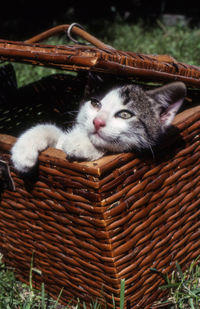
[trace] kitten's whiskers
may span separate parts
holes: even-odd
[[[148,143],[148,146],[151,152],[153,160],[155,160],[155,155],[152,147],[151,144]]]
[[[79,112],[77,111],[68,111],[64,112],[64,116],[66,114],[73,116],[77,114]]]

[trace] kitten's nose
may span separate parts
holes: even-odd
[[[106,124],[104,120],[100,118],[94,118],[93,123],[96,130],[97,132],[102,126],[103,128]]]

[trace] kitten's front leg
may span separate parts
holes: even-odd
[[[55,147],[60,136],[62,135],[62,131],[54,125],[43,124],[33,127],[26,131],[20,136],[15,144],[11,150],[11,154],[12,154],[11,158],[14,165],[15,169],[22,173],[26,173],[29,171],[35,166],[40,152],[44,150],[48,147]]]
[[[96,160],[100,158],[104,155],[104,152],[99,150],[93,145],[88,137],[87,132],[82,128],[78,126],[73,128],[72,129],[72,130],[62,134],[56,146],[57,149],[60,149],[64,151],[67,155],[69,159],[78,160],[82,160],[91,161]]]

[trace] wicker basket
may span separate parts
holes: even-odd
[[[175,269],[175,261],[179,262],[183,269],[200,254],[200,106],[184,111],[176,117],[173,127],[155,154],[154,159],[145,154],[141,156],[133,153],[128,153],[106,156],[95,162],[69,162],[63,152],[55,149],[48,149],[40,155],[38,173],[34,178],[27,179],[16,175],[11,165],[11,172],[17,191],[4,190],[1,195],[0,212],[0,247],[7,264],[14,267],[19,279],[28,282],[32,256],[34,261],[34,270],[33,275],[34,283],[38,288],[43,281],[47,290],[55,299],[63,287],[62,302],[67,304],[69,300],[80,298],[88,303],[98,297],[103,302],[105,298],[112,308],[112,294],[118,307],[119,303],[120,281],[125,278],[125,300],[128,308],[151,308],[156,300],[160,299],[164,294],[159,288],[163,283],[163,279],[156,273],[151,272],[152,267],[165,274]],[[30,115],[36,121],[33,107],[45,110],[49,109],[55,113],[55,108],[62,111],[64,98],[82,84],[78,78],[63,76],[61,77],[50,77],[32,85],[18,90],[13,85],[13,95],[19,98],[19,107],[10,103],[6,105],[6,112],[0,111],[6,115],[14,115],[16,125],[6,126],[8,117],[4,117],[1,123],[2,132],[12,134],[17,131],[19,122],[23,121],[24,115],[18,116],[28,97],[33,99],[28,103],[25,128],[28,124]],[[9,151],[16,138],[12,135],[0,134],[0,150],[2,159],[9,162],[10,158]],[[54,97],[49,92],[49,87],[52,83],[55,94],[59,94],[57,108],[47,100]],[[61,84],[68,85],[67,91],[60,92]],[[32,90],[35,95],[30,94]]]

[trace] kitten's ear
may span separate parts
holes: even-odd
[[[186,95],[186,87],[184,83],[180,82],[174,82],[169,84],[153,90],[147,91],[147,95],[148,94],[154,98],[156,102],[160,105],[160,117],[163,127],[166,127],[170,125],[183,102]]]

